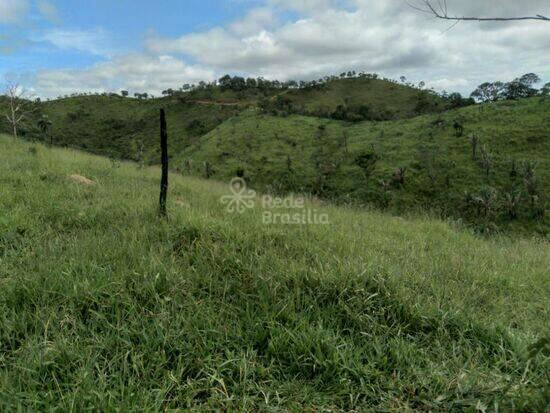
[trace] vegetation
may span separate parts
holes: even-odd
[[[401,214],[411,211],[430,210],[441,216],[459,218],[470,224],[480,232],[487,233],[511,230],[548,235],[549,219],[546,214],[550,177],[550,166],[546,154],[550,152],[550,143],[548,139],[550,102],[533,98],[515,102],[507,101],[464,108],[410,119],[385,122],[365,122],[354,124],[293,115],[283,118],[266,115],[252,110],[230,119],[206,135],[200,142],[200,146],[192,146],[176,157],[175,163],[183,165],[184,159],[193,159],[199,162],[209,161],[215,169],[214,178],[225,181],[236,175],[236,170],[243,170],[248,183],[258,189],[277,193],[298,192],[314,193],[341,203],[374,204]],[[489,189],[496,191],[495,205],[489,214],[478,214],[477,196]],[[531,185],[524,179],[525,173],[511,174],[511,162],[519,165],[525,162],[537,164],[533,169],[536,183]],[[507,193],[519,193],[518,215],[511,220],[504,201]],[[319,192],[319,166],[323,167],[323,186]],[[457,136],[454,125],[459,119],[463,134]],[[390,188],[381,188],[380,180],[393,182]],[[197,176],[202,173],[197,166],[191,172]],[[291,174],[288,168],[288,158],[293,161]],[[324,155],[323,162],[318,164],[320,150]],[[532,202],[532,195],[538,197],[534,208]],[[322,130],[322,142],[318,139]]]
[[[238,215],[228,215],[218,199],[229,192],[227,186],[190,177],[172,176],[168,204],[168,219],[157,218],[159,169],[128,163],[113,164],[109,159],[28,143],[0,136],[0,272],[0,409],[7,411],[106,411],[211,410],[290,411],[544,411],[548,398],[549,346],[548,309],[550,255],[547,243],[535,240],[483,239],[441,221],[419,218],[407,221],[384,214],[331,206],[311,199],[305,206],[329,215],[330,225],[290,226],[263,226],[259,207]],[[538,116],[531,101],[514,110]],[[350,151],[359,146],[353,128],[350,132]],[[386,167],[382,150],[374,171]],[[413,185],[409,167],[404,189]],[[321,139],[331,135],[335,126],[330,124]],[[298,157],[291,168],[302,168]],[[489,125],[480,135],[487,140]],[[303,123],[312,119],[289,118]],[[531,163],[518,169],[530,171]]]
[[[47,128],[47,133],[56,145],[78,148],[97,154],[119,159],[142,161],[147,164],[160,162],[160,150],[158,142],[158,112],[161,107],[166,107],[170,148],[170,153],[181,153],[186,146],[197,143],[202,135],[240,111],[237,107],[229,106],[220,107],[187,103],[178,99],[149,100],[126,99],[116,96],[77,96],[64,99],[40,103],[34,113],[34,117],[29,120],[20,131],[21,135],[29,139],[46,140],[42,122],[45,118],[50,123]],[[9,132],[6,125],[3,125],[5,132]]]
[[[483,84],[467,99],[456,93],[439,95],[425,88],[425,84],[413,85],[403,77],[399,82],[364,73],[349,72],[307,82],[280,82],[226,75],[215,83],[201,83],[163,91],[164,98],[154,100],[147,94],[137,93],[138,99],[128,98],[130,91],[121,91],[121,95],[81,96],[34,104],[35,108],[19,132],[24,137],[82,149],[114,159],[134,160],[142,165],[159,163],[158,128],[158,109],[166,107],[172,166],[179,172],[226,181],[237,175],[243,176],[253,188],[275,193],[304,192],[345,204],[377,206],[399,214],[429,210],[441,217],[459,219],[483,233],[511,231],[548,236],[548,187],[550,168],[544,154],[549,152],[547,85],[538,90],[534,86],[541,81],[536,74],[526,74],[509,83],[498,82]],[[526,162],[535,164],[533,178],[525,179],[521,171],[512,173],[511,168]],[[489,192],[495,194],[487,214],[481,214],[480,196]],[[509,211],[510,194],[515,201],[516,214]],[[0,128],[9,133],[11,126],[5,122]],[[485,103],[474,106],[474,98]]]
[[[297,114],[343,120],[353,122],[368,120],[385,120],[410,117],[421,114],[441,111],[450,106],[451,102],[439,96],[432,91],[416,88],[409,84],[402,84],[384,79],[379,79],[375,76],[364,76],[333,80],[311,86],[306,86],[302,89],[292,89],[271,99],[266,99],[260,102],[260,106],[266,113],[280,115]]]

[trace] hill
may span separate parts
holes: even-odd
[[[84,96],[44,102],[36,116],[46,115],[52,122],[52,127],[48,134],[56,145],[80,148],[96,154],[104,155],[119,159],[130,159],[150,163],[157,163],[159,158],[158,137],[158,111],[163,106],[166,110],[170,136],[170,149],[172,153],[179,153],[188,145],[198,140],[201,136],[241,110],[239,106],[217,106],[188,103],[175,99],[162,99],[140,100],[109,96]],[[42,141],[44,137],[36,130],[30,133]]]
[[[305,208],[328,217],[330,225],[265,225],[259,204],[240,215],[226,212],[219,199],[230,192],[225,185],[189,177],[171,176],[168,220],[157,219],[158,168],[144,169],[133,163],[114,164],[107,159],[0,137],[0,379],[1,410],[150,411],[182,409],[276,411],[419,411],[482,410],[496,405],[501,411],[543,411],[548,400],[548,338],[549,250],[546,242],[504,239],[484,240],[435,219],[404,220],[386,215],[306,201]]]
[[[377,122],[347,123],[300,116],[274,117],[251,110],[230,119],[210,132],[176,159],[182,170],[192,162],[191,174],[204,175],[204,161],[209,163],[212,177],[219,180],[228,180],[237,174],[243,174],[249,184],[263,191],[312,193],[341,202],[368,203],[400,213],[415,210],[431,210],[441,215],[464,219],[483,232],[513,229],[549,234],[549,220],[545,213],[550,177],[550,164],[546,154],[550,153],[550,116],[550,100],[533,99],[482,105],[404,120]],[[463,128],[462,136],[457,136],[454,126],[457,121]]]
[[[428,90],[420,90],[413,87],[382,79],[372,78],[347,78],[345,79],[332,80],[315,87],[311,87],[300,89],[292,89],[276,97],[271,99],[271,103],[264,106],[269,110],[281,110],[290,113],[352,121],[369,120],[384,120],[409,118],[420,114],[441,112],[448,108],[451,103]]]
[[[414,113],[417,103],[416,97],[425,93],[411,87],[394,84],[390,81],[361,78],[349,78],[316,83],[314,88],[292,89],[279,83],[262,88],[241,86],[236,90],[206,84],[186,92],[170,91],[170,97],[151,99],[135,99],[112,95],[73,96],[40,103],[21,130],[21,134],[29,139],[42,140],[51,140],[55,145],[75,147],[95,153],[120,159],[140,160],[146,163],[156,163],[158,159],[157,137],[158,121],[158,108],[166,107],[172,154],[177,153],[226,120],[248,107],[255,107],[263,103],[277,111],[279,99],[285,96],[284,101],[292,101],[292,108],[287,105],[286,109],[296,112],[313,111],[323,116],[330,116],[341,102],[347,102],[351,114],[355,108],[370,108],[373,116],[407,117]],[[38,129],[37,123],[42,116],[47,116],[53,124],[47,137]],[[443,99],[430,95],[429,104],[421,111],[439,110],[444,106]],[[2,117],[0,131],[9,133],[10,129]],[[5,113],[6,101],[0,97],[0,113]],[[319,99],[317,107],[312,99]]]
[[[429,212],[441,217],[461,220],[482,233],[509,232],[547,236],[550,227],[547,209],[550,167],[545,153],[549,151],[549,100],[540,98],[523,99],[444,110],[467,102],[439,97],[430,92],[394,82],[363,75],[354,77],[307,83],[300,88],[276,85],[258,87],[259,78],[250,88],[243,79],[229,77],[226,86],[203,85],[187,92],[170,91],[170,96],[159,99],[133,99],[116,96],[80,96],[41,103],[21,133],[30,140],[52,141],[56,145],[78,148],[119,160],[134,160],[144,164],[159,163],[158,126],[158,108],[166,107],[172,166],[178,171],[226,181],[237,174],[243,174],[250,185],[257,189],[279,193],[305,192],[340,203],[375,206],[400,214]],[[46,135],[38,129],[37,122],[44,115],[53,122]]]

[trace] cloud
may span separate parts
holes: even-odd
[[[387,1],[359,0],[340,1],[330,0],[270,0],[271,10],[285,9],[299,12],[299,18],[272,27],[259,21],[254,22],[254,13],[248,13],[247,25],[256,30],[240,31],[232,25],[174,38],[149,37],[146,41],[146,49],[152,53],[166,53],[190,56],[195,60],[220,72],[235,72],[282,78],[309,78],[346,69],[377,71],[395,76],[403,72],[429,80],[434,78],[434,85],[451,85],[447,80],[457,77],[456,87],[465,90],[479,80],[478,70],[483,67],[487,78],[497,77],[499,73],[526,70],[537,67],[544,72],[549,72],[539,64],[541,52],[549,50],[550,24],[525,23],[507,24],[463,24],[449,31],[449,23],[437,21],[409,7],[406,2],[394,0]],[[448,0],[449,4],[457,14],[470,13],[513,15],[522,11],[545,13],[550,7],[547,2],[538,0],[525,0],[520,8],[515,0],[501,0],[496,11],[493,3],[468,0],[459,2]],[[470,73],[468,84],[464,82],[464,72]],[[509,61],[511,55],[515,56],[513,66]]]
[[[103,92],[126,90],[157,94],[164,89],[177,87],[186,83],[196,83],[202,80],[212,81],[215,77],[213,71],[197,66],[188,65],[176,58],[169,56],[151,56],[140,54],[127,54],[129,55],[118,56],[107,62],[97,64],[85,70],[78,70],[74,69],[41,71],[37,74],[34,81],[35,87],[39,94],[44,97],[54,97],[73,93],[78,91]]]
[[[110,43],[111,35],[101,28],[86,31],[78,30],[70,30],[56,29],[49,31],[33,40],[47,42],[60,49],[67,50],[75,50],[92,54],[99,56],[109,56],[113,54],[113,48]]]
[[[22,17],[26,14],[29,8],[29,4],[27,0],[0,0],[0,24],[5,23],[15,23],[19,22]]]
[[[146,35],[143,53],[110,58],[108,62],[82,70],[62,70],[39,73],[37,89],[43,88],[48,95],[55,95],[55,86],[67,93],[72,86],[77,90],[116,90],[122,86],[157,93],[168,87],[176,87],[185,82],[209,80],[227,73],[283,79],[310,79],[351,69],[377,72],[390,77],[404,75],[412,81],[424,80],[429,86],[466,93],[485,80],[507,80],[527,72],[536,72],[545,78],[550,78],[550,69],[542,57],[550,54],[550,24],[537,22],[519,23],[462,23],[450,30],[448,22],[437,20],[410,7],[403,0],[264,0],[259,7],[253,7],[241,18],[226,25],[175,37],[162,37],[150,33]],[[500,0],[496,6],[494,2],[475,0],[447,0],[450,15],[483,15],[550,14],[550,5],[547,0]],[[76,32],[56,30],[45,35],[43,39],[61,48],[89,51],[100,56],[112,56],[109,46],[109,34],[101,31],[89,32]]]

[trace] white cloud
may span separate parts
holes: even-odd
[[[71,49],[89,53],[100,56],[109,56],[114,52],[110,42],[111,35],[104,30],[100,28],[88,31],[76,30],[69,30],[55,29],[47,32],[41,36],[38,37],[34,40],[48,42],[60,49]]]
[[[403,75],[413,81],[425,80],[429,87],[467,92],[483,81],[512,78],[526,72],[536,72],[550,81],[550,68],[543,57],[550,54],[550,24],[538,22],[506,23],[462,23],[448,31],[449,23],[434,19],[413,9],[403,0],[265,0],[262,6],[252,9],[240,19],[230,24],[173,38],[164,38],[151,34],[146,35],[145,48],[146,54],[114,58],[109,62],[81,71],[51,71],[38,77],[44,83],[48,77],[47,94],[54,94],[56,77],[60,89],[67,91],[69,84],[82,91],[86,85],[101,90],[124,84],[159,93],[162,88],[176,87],[185,81],[208,80],[228,72],[282,79],[308,79],[352,69],[379,73],[392,77]],[[474,14],[485,15],[550,14],[550,3],[546,0],[502,0],[498,2],[475,0],[448,0],[450,13],[459,15]],[[58,47],[92,51],[99,55],[109,55],[105,51],[106,33],[84,33],[55,31],[44,37]],[[140,64],[124,64],[136,59],[147,64],[145,72]],[[192,67],[184,62],[190,59],[197,64]]]
[[[165,53],[189,55],[195,60],[220,72],[228,71],[283,78],[309,78],[346,69],[359,69],[393,75],[403,73],[441,85],[443,79],[463,79],[455,83],[455,87],[465,91],[481,78],[478,72],[482,67],[484,79],[496,78],[502,73],[529,71],[537,67],[547,76],[550,69],[541,66],[541,52],[550,50],[550,23],[487,24],[465,23],[447,32],[448,22],[437,21],[409,7],[406,2],[395,0],[384,1],[364,0],[335,1],[327,0],[270,0],[271,7],[292,9],[303,14],[300,19],[271,27],[250,22],[254,14],[249,13],[248,24],[258,29],[242,34],[232,26],[215,28],[208,31],[170,39],[150,38],[146,40],[146,48],[153,53]],[[447,1],[458,14],[494,13],[502,15],[513,15],[522,11],[544,13],[550,10],[549,2],[538,0],[525,0],[519,8],[516,1],[502,0],[495,11],[494,3],[471,0],[456,2]]]
[[[132,54],[115,57],[111,61],[95,65],[85,70],[51,70],[39,72],[35,79],[35,87],[41,96],[48,97],[55,97],[61,95],[70,94],[77,91],[104,92],[126,90],[156,94],[165,89],[177,87],[187,83],[194,83],[204,80],[210,81],[214,79],[213,71],[197,66],[191,66],[176,58],[169,56],[150,56],[139,54]]]
[[[28,0],[0,0],[0,23],[15,23],[19,21],[27,12],[29,8]]]

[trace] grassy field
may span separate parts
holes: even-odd
[[[168,220],[157,219],[158,168],[141,169],[131,163],[114,164],[106,158],[16,141],[4,135],[0,143],[0,410],[77,411],[153,411],[177,409],[244,411],[544,411],[550,399],[548,387],[549,349],[544,340],[549,338],[550,250],[544,241],[497,238],[484,240],[441,221],[420,218],[411,220],[308,201],[305,207],[328,215],[330,225],[263,225],[259,206],[240,215],[227,213],[219,199],[230,192],[226,185],[190,177],[171,176]],[[87,186],[68,178],[76,173],[96,182]]]
[[[176,164],[183,170],[187,159],[193,162],[192,174],[201,176],[205,173],[204,162],[210,162],[213,178],[227,180],[241,170],[250,184],[258,189],[280,192],[308,192],[341,202],[370,203],[400,214],[413,210],[427,210],[466,221],[479,231],[517,230],[529,234],[548,235],[550,228],[550,217],[546,214],[536,218],[535,209],[546,210],[550,186],[549,140],[550,120],[550,100],[534,99],[473,106],[443,113],[387,122],[363,122],[354,124],[301,116],[275,117],[250,110],[226,121],[183,152],[174,156]],[[526,187],[525,162],[534,166],[534,180],[539,204],[534,206]],[[521,193],[516,219],[510,219],[505,203],[506,196]],[[365,154],[379,159],[368,177],[357,163],[357,158]],[[475,202],[467,202],[469,198],[482,198],[486,193],[494,194],[487,213],[481,213]],[[394,177],[399,168],[406,168],[404,184],[395,184]],[[457,137],[453,125],[456,120],[464,127],[463,136]],[[485,170],[483,160],[483,150],[488,154],[491,169]],[[478,137],[475,160],[471,142],[473,133]]]
[[[50,136],[55,145],[80,148],[90,152],[118,159],[140,160],[146,163],[156,163],[158,158],[157,130],[158,126],[158,112],[161,107],[166,109],[170,137],[170,152],[181,153],[187,146],[196,142],[200,137],[240,111],[239,107],[189,104],[175,99],[140,100],[107,96],[82,96],[43,103],[40,113],[47,115],[53,123],[47,137],[43,137],[38,130],[30,133],[39,140],[48,140]]]

